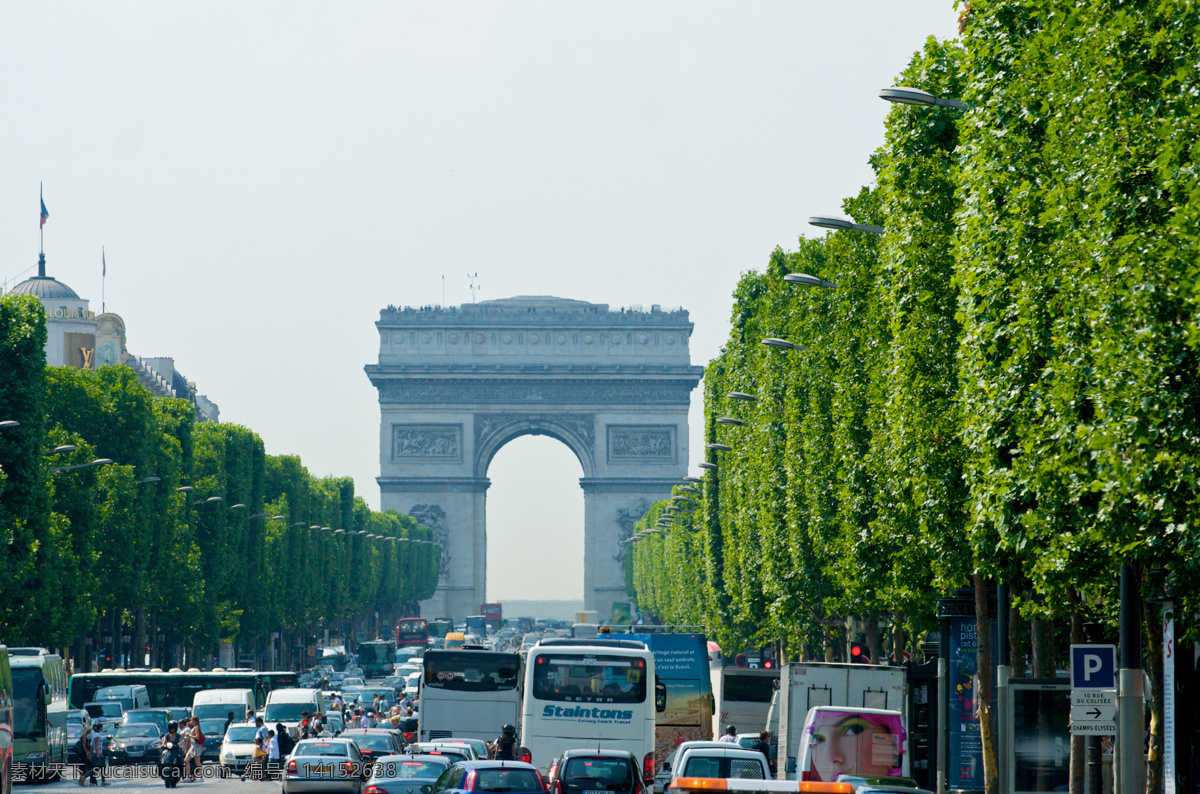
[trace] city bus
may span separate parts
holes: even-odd
[[[492,628],[493,632],[497,631],[503,627],[502,605],[499,603],[483,603],[480,608],[480,612],[484,617],[488,625]]]
[[[582,747],[630,751],[642,760],[644,776],[653,778],[656,714],[666,709],[666,699],[656,685],[653,653],[641,641],[609,639],[552,639],[539,642],[529,649],[525,670],[525,693],[520,744],[531,756],[530,761],[544,772],[564,750]]]
[[[67,697],[67,678],[62,658],[42,648],[8,648],[7,654],[13,689],[13,765],[27,770],[27,780],[41,781],[55,778],[66,761],[67,750],[66,725]]]
[[[469,649],[449,650],[430,649],[424,656],[424,668],[421,684],[418,734],[420,742],[449,737],[495,740],[504,724],[517,725],[520,719],[522,698],[522,658],[520,653]]]
[[[429,628],[428,621],[424,618],[401,618],[397,624],[396,643],[396,649],[413,646],[427,647],[429,640]]]
[[[394,670],[393,660],[395,653],[395,649],[391,643],[385,640],[362,642],[358,647],[359,665],[363,669],[364,678],[375,678],[384,677],[392,674]]]
[[[151,707],[191,707],[196,692],[211,689],[248,689],[254,692],[257,707],[262,708],[270,691],[283,688],[295,688],[299,686],[298,673],[287,671],[229,671],[218,668],[210,671],[152,670],[118,670],[72,675],[69,686],[69,702],[71,708],[82,708],[84,703],[91,701],[97,689],[108,686],[139,684],[146,685]]]

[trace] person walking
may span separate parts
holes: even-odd
[[[89,775],[92,786],[96,784],[96,772],[99,770],[100,786],[107,786],[111,784],[106,780],[105,771],[106,762],[104,744],[104,737],[102,733],[102,724],[93,724],[88,746],[89,754]]]
[[[280,759],[280,748],[279,737],[275,730],[269,730],[268,753],[267,763],[268,771],[268,777],[273,780],[278,778],[278,774]]]
[[[283,758],[290,755],[295,746],[295,742],[288,731],[282,723],[277,723],[275,727],[276,737],[278,744],[280,757]]]

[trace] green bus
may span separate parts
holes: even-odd
[[[265,706],[267,692],[281,688],[295,688],[299,686],[299,674],[288,671],[242,671],[217,668],[209,671],[190,670],[184,671],[177,668],[167,671],[155,668],[150,670],[128,670],[120,669],[103,672],[75,674],[70,679],[68,698],[71,708],[80,708],[92,699],[95,692],[102,687],[122,685],[146,685],[151,707],[192,707],[195,692],[212,689],[248,689],[254,692],[257,708]]]
[[[12,682],[13,712],[13,753],[12,762],[18,779],[42,781],[56,778],[66,762],[67,748],[66,720],[68,683],[62,658],[44,648],[7,648],[7,654]]]

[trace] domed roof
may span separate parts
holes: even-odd
[[[11,294],[25,294],[32,295],[41,299],[65,299],[80,300],[79,296],[67,285],[51,277],[32,277],[17,285],[11,290]]]

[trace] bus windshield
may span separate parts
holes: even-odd
[[[636,657],[598,655],[574,656],[546,653],[536,657],[533,681],[534,699],[554,701],[608,703],[642,703],[646,697],[646,660]]]
[[[393,648],[387,643],[365,643],[359,646],[360,663],[366,665],[377,665],[390,664],[392,661]]]
[[[397,635],[397,646],[416,643],[422,644],[428,641],[428,622],[423,619],[401,619],[398,624]]]
[[[479,651],[431,652],[424,657],[424,683],[426,687],[459,691],[480,692],[513,690],[519,685],[520,659],[519,654]]]
[[[11,671],[13,686],[13,738],[36,739],[45,737],[46,729],[40,697],[41,687],[43,680],[42,669],[35,667],[14,667]]]

